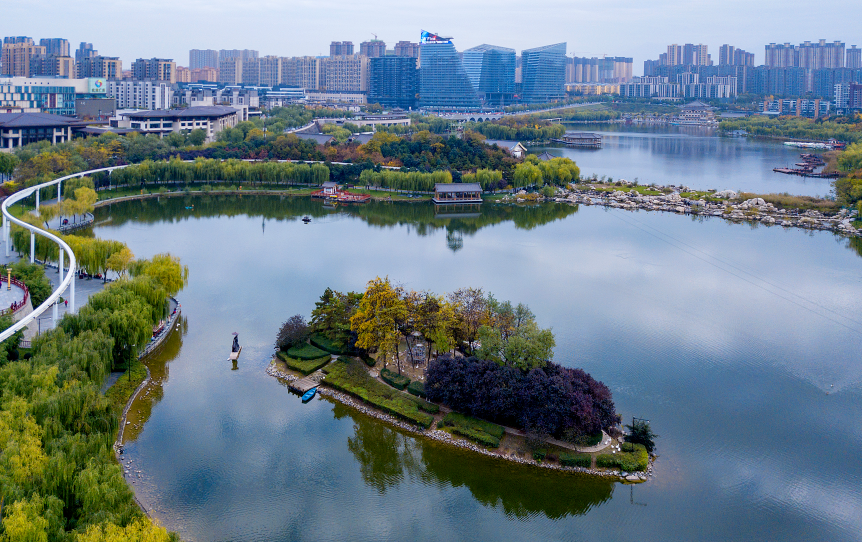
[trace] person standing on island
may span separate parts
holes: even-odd
[[[240,347],[239,346],[238,338],[238,334],[235,334],[232,347],[232,352],[238,352]]]

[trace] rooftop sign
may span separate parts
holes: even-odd
[[[422,44],[434,43],[445,44],[451,44],[451,37],[443,37],[423,30],[421,33],[420,42]]]

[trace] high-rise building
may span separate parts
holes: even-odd
[[[45,47],[47,56],[66,57],[70,57],[70,44],[67,39],[59,38],[42,38],[40,41],[40,46]]]
[[[341,42],[333,41],[330,46],[330,56],[335,56],[354,55],[354,44],[350,41],[345,41]]]
[[[403,56],[408,57],[419,58],[420,50],[419,44],[407,41],[399,41],[394,47],[394,52],[395,56]]]
[[[407,56],[383,56],[369,59],[369,66],[368,103],[377,103],[388,108],[396,108],[408,109],[415,108],[417,104],[417,94],[419,90],[419,76],[417,68],[416,58]]]
[[[219,70],[215,68],[204,67],[191,70],[190,71],[191,82],[218,82],[219,78]]]
[[[258,84],[262,86],[273,87],[280,84],[282,77],[282,58],[275,56],[266,56],[258,59],[259,69],[259,75]]]
[[[846,49],[846,56],[845,67],[853,69],[857,69],[862,68],[862,49],[858,49],[856,45],[852,45],[850,49]]]
[[[566,42],[522,51],[522,101],[529,103],[543,103],[564,99],[565,93]]]
[[[0,75],[5,75],[15,77],[30,77],[30,71],[31,57],[39,55],[45,55],[45,47],[41,46],[35,44],[32,38],[20,36],[21,37],[10,37],[4,38],[0,60],[2,67],[0,67]]]
[[[255,60],[243,61],[240,83],[248,85],[252,85],[256,86],[260,84],[260,59],[253,59]]]
[[[224,60],[220,60],[219,65],[219,69],[218,82],[230,85],[242,84],[243,68],[244,63],[241,57],[232,57]]]
[[[128,109],[132,108],[153,110],[171,108],[173,96],[172,85],[166,81],[149,81],[139,80],[137,81],[107,81],[107,96],[115,98],[117,109]]]
[[[739,65],[744,66],[754,66],[754,53],[750,53],[731,45],[725,44],[720,47],[719,54],[719,65],[731,65],[735,66]]]
[[[93,56],[91,57],[83,57],[81,61],[76,63],[77,78],[91,78],[122,79],[122,61],[117,57]]]
[[[153,59],[137,59],[132,65],[132,72],[134,80],[145,81],[163,81],[176,83],[176,62],[171,59],[151,58]]]
[[[320,59],[319,82],[319,88],[332,92],[363,92],[368,90],[368,58],[361,55],[340,55]]]
[[[92,58],[98,55],[98,51],[95,50],[92,43],[81,42],[78,48],[75,53],[75,60],[76,64],[80,62],[86,58]]]
[[[381,40],[374,40],[363,42],[360,45],[360,54],[372,58],[385,56],[386,52],[386,44]]]
[[[189,50],[189,69],[193,70],[207,67],[212,68],[217,68],[219,60],[219,52],[211,49],[202,50],[196,49]]]
[[[808,41],[804,42],[798,46],[794,46],[789,43],[779,44],[771,43],[765,46],[765,66],[770,67],[799,67],[808,69],[837,68],[844,67],[845,43],[838,41],[828,43],[822,39],[815,43]]]
[[[515,71],[516,55],[514,49],[485,44],[464,51],[462,55],[463,66],[475,90],[487,105],[503,106],[509,104],[513,101],[515,89]]]
[[[629,57],[621,57],[587,58],[575,57],[567,60],[566,73],[566,83],[620,83],[627,82],[632,79],[633,59]],[[656,63],[658,61],[645,61],[645,68],[648,62]],[[645,71],[645,75],[651,75],[651,73]]]
[[[245,62],[246,61],[255,60],[260,56],[257,50],[251,50],[247,49],[241,50],[236,49],[232,50],[225,50],[223,49],[219,51],[219,56],[218,58],[219,62],[236,58],[238,58]]]
[[[176,83],[192,83],[191,75],[191,71],[188,67],[176,66]]]
[[[713,64],[708,51],[708,46],[703,44],[692,44],[688,44],[680,45],[676,44],[668,45],[665,65],[682,65],[705,66]]]
[[[320,85],[319,81],[320,59],[314,57],[306,56],[304,57],[290,57],[281,59],[281,77],[280,84],[288,86],[299,87],[305,89],[317,89]]]
[[[44,76],[49,77],[72,78],[76,77],[75,61],[69,56],[41,55],[33,55],[30,59],[30,77]]]
[[[422,31],[420,42],[420,106],[428,109],[451,110],[475,110],[480,108],[480,100],[465,70],[461,59],[450,38]]]

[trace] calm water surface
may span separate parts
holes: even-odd
[[[376,204],[333,212],[308,199],[202,197],[126,203],[98,210],[96,235],[126,241],[139,258],[170,250],[191,267],[190,285],[179,295],[185,320],[152,368],[158,385],[133,408],[134,423],[145,422],[126,444],[141,498],[167,526],[196,541],[244,540],[862,540],[862,424],[862,315],[862,261],[856,248],[829,233],[727,224],[723,220],[555,205],[520,208],[485,205],[480,216],[437,217],[431,204]],[[308,315],[325,287],[355,291],[379,274],[413,288],[445,292],[464,286],[479,286],[501,298],[529,304],[542,326],[553,326],[557,339],[556,362],[585,369],[610,387],[622,418],[645,417],[660,435],[655,478],[645,485],[631,486],[519,466],[472,455],[408,436],[339,405],[317,399],[306,405],[266,373],[278,324],[295,313]],[[237,371],[226,360],[234,330],[244,346]],[[306,213],[314,217],[307,226],[298,219]]]
[[[832,191],[830,179],[805,178],[773,172],[774,167],[791,167],[800,160],[799,155],[802,150],[784,146],[781,141],[756,140],[738,137],[718,137],[715,129],[696,127],[664,126],[629,126],[613,124],[566,124],[568,130],[597,132],[603,135],[603,147],[599,149],[579,149],[561,146],[531,148],[531,152],[540,153],[546,151],[557,156],[564,156],[576,161],[583,175],[597,175],[633,181],[636,177],[641,184],[683,185],[702,190],[713,188],[720,190],[729,189],[758,193],[790,193],[795,195],[826,196]]]

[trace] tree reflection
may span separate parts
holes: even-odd
[[[124,431],[124,443],[135,441],[139,436],[150,416],[154,407],[162,400],[164,394],[163,387],[169,376],[169,365],[171,361],[177,358],[182,347],[184,337],[188,331],[188,322],[185,316],[180,315],[177,323],[178,329],[175,329],[156,353],[144,359],[143,363],[150,369],[150,381],[139,393],[128,412],[127,421],[131,422]]]
[[[486,227],[510,221],[519,229],[532,229],[566,217],[578,212],[578,206],[562,203],[546,203],[525,205],[485,204],[480,207],[473,207],[467,212],[441,212],[431,202],[391,202],[373,201],[362,205],[344,206],[331,210],[324,209],[323,201],[305,197],[263,196],[244,197],[232,195],[208,195],[196,196],[184,195],[180,197],[160,197],[156,200],[126,201],[96,209],[96,224],[109,219],[112,225],[119,226],[131,220],[146,223],[183,221],[189,218],[200,218],[222,216],[245,216],[282,221],[298,220],[304,216],[319,218],[336,215],[359,217],[374,227],[411,226],[420,237],[445,229],[447,246],[455,252],[464,246],[464,235],[469,236]]]
[[[382,494],[408,478],[429,485],[444,485],[467,488],[477,501],[490,508],[501,509],[508,517],[523,518],[541,514],[553,520],[582,514],[610,499],[616,483],[604,479],[558,472],[512,463],[508,461],[482,456],[427,439],[414,437],[336,403],[333,410],[337,419],[348,415],[354,424],[354,435],[348,439],[348,448],[359,463],[363,481]]]

